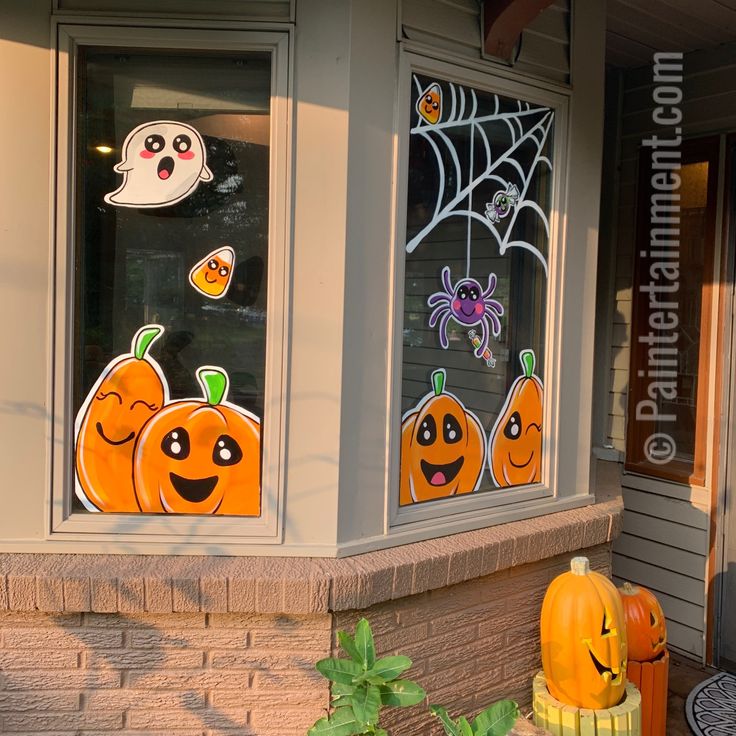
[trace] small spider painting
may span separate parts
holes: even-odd
[[[508,216],[512,209],[518,202],[520,195],[519,189],[513,183],[508,183],[506,190],[500,190],[495,193],[492,202],[486,203],[486,208],[485,215],[493,224]]]
[[[497,284],[497,279],[494,273],[489,274],[488,287],[484,290],[479,282],[471,278],[462,279],[453,286],[449,266],[442,268],[441,277],[443,289],[430,295],[427,302],[428,306],[433,308],[429,320],[429,327],[435,327],[439,321],[439,333],[440,343],[443,349],[448,349],[447,326],[451,318],[461,325],[470,326],[481,325],[482,336],[475,350],[475,357],[481,357],[488,346],[490,336],[499,337],[501,330],[500,317],[505,313],[501,303],[492,297]]]

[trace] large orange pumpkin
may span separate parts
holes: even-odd
[[[629,659],[642,662],[647,661],[652,661],[661,655],[666,647],[667,638],[665,618],[661,607],[656,597],[646,588],[625,582],[619,590],[621,596],[626,622],[628,645]]]
[[[245,410],[225,401],[228,388],[228,376],[221,368],[205,366],[196,372],[206,400],[192,399],[174,401],[164,408],[145,425],[136,443],[134,455],[134,488],[141,511],[153,513],[205,514],[259,516],[261,505],[260,480],[260,420]]]
[[[524,374],[516,378],[490,434],[489,466],[494,480],[498,487],[504,487],[541,482],[543,399],[543,384],[534,373],[535,357],[533,350],[524,350],[519,354]]]
[[[543,602],[541,616],[541,644],[543,668],[551,695],[566,704],[580,708],[603,709],[617,705],[625,695],[627,657],[626,627],[621,599],[614,585],[603,575],[590,570],[588,558],[578,557],[571,560],[571,571],[560,575],[550,584]]]
[[[168,389],[161,370],[157,363],[146,355],[150,347],[165,329],[159,325],[147,325],[138,330],[132,341],[131,353],[118,357],[108,364],[89,393],[77,414],[75,422],[75,439],[76,494],[86,508],[91,511],[122,512],[139,512],[133,487],[132,462],[135,441],[144,424],[159,410],[168,398]]]
[[[403,416],[402,427],[400,485],[400,504],[403,505],[472,492],[479,487],[484,465],[486,448],[485,434],[478,418],[464,407],[456,397],[445,391],[446,374],[443,368],[432,372],[433,391],[427,394],[416,407]]]

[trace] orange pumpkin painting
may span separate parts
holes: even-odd
[[[541,380],[534,374],[535,364],[535,356],[533,350],[523,350],[519,355],[524,374],[516,378],[490,434],[489,465],[493,479],[498,487],[505,487],[541,482],[542,439],[543,435],[543,386]]]
[[[108,364],[92,388],[77,414],[75,422],[75,439],[76,495],[88,511],[140,512],[133,487],[132,464],[135,441],[144,425],[168,401],[168,388],[160,367],[148,354],[151,345],[162,334],[164,327],[153,324],[140,328],[132,340],[131,353],[118,357]]]
[[[235,256],[234,250],[229,246],[224,246],[209,253],[192,268],[189,274],[189,281],[195,289],[204,295],[216,299],[222,298],[226,293],[232,278]]]
[[[261,509],[261,483],[260,420],[251,413],[226,401],[229,384],[227,373],[219,367],[203,366],[195,372],[204,394],[204,399],[189,399],[173,401],[152,418],[144,427],[135,445],[133,471],[135,493],[141,510],[147,513],[202,514],[259,516]]]
[[[445,391],[446,373],[443,368],[432,372],[433,390],[424,397],[415,408],[405,414],[402,421],[400,487],[400,504],[403,505],[474,492],[479,487],[485,462],[486,444],[485,433],[479,420],[473,413],[467,410],[459,399]]]
[[[441,118],[442,112],[442,91],[438,83],[432,83],[420,96],[416,104],[417,111],[422,118],[430,124],[437,124]]]

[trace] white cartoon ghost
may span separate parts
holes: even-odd
[[[177,203],[193,192],[201,181],[211,181],[213,176],[206,164],[206,153],[203,140],[198,131],[187,124],[171,121],[155,121],[139,125],[128,134],[123,145],[122,161],[114,167],[115,171],[123,174],[123,181],[118,189],[104,196],[104,200],[110,204],[127,207],[145,208],[168,206]]]

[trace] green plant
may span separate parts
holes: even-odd
[[[449,716],[445,708],[435,705],[430,705],[430,713],[439,718],[448,736],[506,736],[514,725],[520,714],[518,704],[510,700],[501,700],[480,713],[471,723],[462,715],[456,722]]]
[[[338,640],[342,649],[348,654],[349,658],[328,658],[316,662],[316,669],[331,682],[332,714],[317,721],[308,732],[308,736],[351,736],[363,734],[372,734],[376,736],[388,736],[387,732],[379,726],[379,715],[383,706],[412,706],[422,701],[426,694],[419,685],[409,680],[396,679],[413,664],[407,656],[392,656],[376,659],[374,642],[370,625],[366,619],[361,619],[356,626],[354,637],[343,631],[338,632]]]

